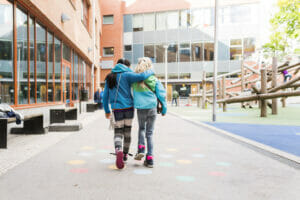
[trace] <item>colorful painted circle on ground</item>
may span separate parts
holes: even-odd
[[[91,146],[85,146],[80,149],[82,150],[93,150],[95,148]]]
[[[71,160],[67,162],[68,164],[73,165],[81,165],[86,163],[86,161],[82,160]]]
[[[177,160],[176,162],[180,164],[192,164],[192,161],[190,160]]]
[[[147,175],[152,174],[152,171],[148,169],[137,169],[133,171],[135,174],[142,175]]]
[[[88,169],[84,168],[77,168],[75,169],[71,169],[70,172],[75,173],[82,174],[83,173],[87,173],[88,171]]]
[[[114,165],[111,165],[107,168],[114,170],[120,170],[115,166],[117,165],[112,164]],[[124,168],[125,168],[125,167],[124,166]]]
[[[157,165],[164,167],[174,167],[175,166],[174,163],[168,162],[161,162]]]
[[[176,176],[176,179],[183,182],[191,182],[195,181],[195,178],[191,176]]]
[[[206,156],[202,154],[201,154],[193,154],[192,157],[197,158],[202,158]]]
[[[174,148],[167,148],[166,150],[170,152],[177,152],[178,150]]]
[[[227,162],[217,162],[216,165],[219,166],[227,167],[231,166],[231,164]]]
[[[167,154],[160,154],[159,156],[163,158],[170,158],[175,157],[173,155]]]
[[[208,173],[212,176],[218,177],[222,177],[225,176],[225,173],[216,171],[212,171],[214,172],[210,172]]]
[[[115,162],[115,160],[106,158],[99,161],[102,163],[107,164],[111,164]]]
[[[87,157],[92,157],[93,155],[93,153],[85,152],[81,152],[77,154],[80,156]]]

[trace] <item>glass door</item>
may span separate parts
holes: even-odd
[[[66,63],[63,63],[63,68],[62,72],[63,82],[62,88],[63,92],[63,102],[69,104],[70,104],[72,100],[71,97],[71,68],[70,64]]]

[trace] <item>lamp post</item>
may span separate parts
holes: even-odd
[[[217,98],[216,94],[217,90],[217,74],[218,56],[218,0],[215,0],[215,11],[214,26],[215,24],[214,33],[214,69],[213,86],[213,112],[212,121],[215,122],[216,120],[216,102]]]
[[[163,46],[165,50],[165,57],[164,55],[165,59],[165,84],[166,96],[166,100],[168,100],[168,95],[167,97],[168,90],[167,86],[168,76],[167,61],[168,59],[167,55],[168,45],[166,44]]]

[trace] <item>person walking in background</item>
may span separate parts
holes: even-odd
[[[174,89],[172,96],[172,105],[173,107],[173,102],[175,102],[175,105],[178,106],[177,102],[178,96],[179,98],[179,93],[175,90]]]
[[[154,74],[152,70],[149,70],[143,73],[139,74],[133,72],[130,68],[130,61],[123,59],[119,59],[116,66],[113,68],[111,73],[106,76],[105,82],[105,86],[103,98],[103,102],[105,113],[107,119],[113,118],[115,122],[114,125],[114,141],[116,157],[116,164],[117,168],[122,169],[124,166],[124,161],[127,161],[127,158],[131,141],[131,134],[132,120],[134,117],[134,109],[133,98],[131,94],[131,86],[133,83],[142,81],[146,79],[150,76]],[[111,117],[111,111],[109,107],[109,103],[113,112]],[[122,144],[124,139],[124,145]]]
[[[134,106],[137,110],[139,128],[138,143],[138,150],[135,156],[135,160],[140,160],[144,157],[145,149],[145,135],[146,133],[147,145],[147,152],[146,157],[144,161],[144,166],[152,168],[154,164],[153,157],[153,135],[155,120],[156,120],[158,99],[162,104],[162,113],[163,117],[167,111],[166,92],[163,86],[159,80],[155,76],[151,76],[145,80],[145,81],[133,84]],[[145,58],[140,58],[137,66],[135,70],[136,73],[142,73],[147,70],[152,69],[152,63],[149,57],[143,57]]]
[[[94,95],[94,103],[97,103],[97,107],[100,109],[102,108],[102,104],[101,106],[102,102],[101,104],[102,100],[101,95],[100,96],[101,92],[100,88],[98,88]]]

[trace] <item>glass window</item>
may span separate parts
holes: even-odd
[[[13,76],[14,78],[13,71],[13,9],[12,5],[9,1],[3,0],[5,1],[1,1],[0,8],[0,64],[0,103],[14,104],[14,87]]]
[[[37,92],[36,90],[37,98],[37,103],[46,102],[47,98],[47,94],[46,77],[46,32],[44,27],[43,27],[38,23],[36,23],[36,46],[37,50],[36,63],[36,68],[37,74],[36,72],[37,86]]]
[[[124,51],[132,51],[132,45],[125,45],[124,47]]]
[[[178,62],[178,45],[176,44],[169,44],[168,49],[168,62]]]
[[[220,11],[219,20],[220,24],[229,24],[230,22],[230,7],[224,7],[220,9]]]
[[[17,8],[16,12],[17,34],[17,61],[18,91],[17,89],[18,95],[18,104],[28,104],[28,50],[27,29],[27,14],[24,12],[19,8]]]
[[[167,21],[168,29],[178,29],[179,25],[179,12],[177,11],[173,12],[168,12],[168,17]]]
[[[155,60],[154,49],[154,45],[145,45],[144,48],[144,55],[145,57],[149,57],[152,61],[153,63],[157,62]]]
[[[143,14],[135,14],[137,15],[133,15],[133,31],[135,32],[139,31],[143,31]]]
[[[230,60],[241,60],[242,56],[242,47],[231,47],[230,50]]]
[[[202,61],[204,60],[203,51],[203,44],[201,43],[196,43],[192,44],[192,61]]]
[[[54,76],[53,69],[54,62],[53,61],[54,56],[53,51],[54,51],[53,36],[51,33],[48,33],[48,66],[48,102],[53,102],[54,100],[54,84],[53,80]]]
[[[103,24],[113,24],[114,22],[114,16],[112,15],[104,15],[103,18]]]
[[[181,45],[180,43],[180,48],[179,52],[180,58],[180,62],[190,62],[191,58],[191,52],[190,43],[182,43]]]
[[[232,39],[231,38],[230,43],[231,46],[236,45],[242,45],[242,39]]]
[[[56,38],[55,38],[54,42],[55,48],[55,81],[55,101],[61,101],[61,41]]]
[[[89,28],[89,6],[87,0],[82,0],[82,21],[84,25],[88,30]]]
[[[202,25],[203,25],[204,16],[203,15],[203,10],[201,9],[196,9],[192,11],[192,27],[196,28],[201,26]]]
[[[114,47],[104,47],[103,50],[103,56],[108,57],[114,56]]]
[[[245,57],[248,57],[252,55],[255,51],[255,39],[253,38],[244,38],[243,45],[244,49],[244,53]]]
[[[180,22],[179,26],[182,28],[186,28],[190,26],[191,24],[191,18],[190,11],[188,10],[183,10],[179,12],[179,24]]]
[[[74,56],[74,60],[73,75],[73,98],[74,100],[78,100],[78,90],[79,84],[78,69],[79,71],[78,64],[79,64],[78,61],[78,56],[75,52]]]
[[[156,45],[155,47],[156,57],[156,61],[157,63],[161,63],[165,62],[165,50],[163,46],[164,45]]]
[[[67,45],[63,43],[63,59],[67,60],[67,61],[71,62],[71,50]]]
[[[149,14],[144,14],[144,31],[154,31],[155,29],[155,14],[153,13],[147,13]]]
[[[204,43],[204,60],[207,61],[213,61],[214,59],[214,43]]]
[[[165,12],[160,12],[162,13],[157,13],[156,16],[156,29],[159,30],[166,30],[167,13]]]
[[[230,7],[230,18],[232,23],[247,23],[251,21],[251,7],[248,6],[250,5],[235,5]]]
[[[36,102],[35,98],[36,94],[35,89],[35,76],[34,78],[35,70],[35,41],[34,24],[34,19],[32,18],[29,19],[30,33],[30,104],[32,104]]]

